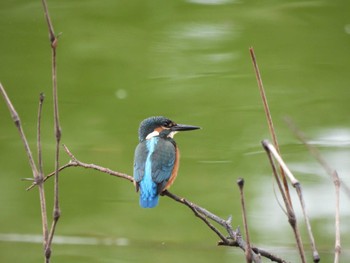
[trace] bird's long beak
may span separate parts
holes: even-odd
[[[200,127],[196,126],[181,124],[176,124],[175,126],[171,127],[171,131],[186,131],[200,129]]]

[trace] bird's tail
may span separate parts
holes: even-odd
[[[139,202],[141,207],[144,208],[152,208],[158,205],[159,195],[150,196],[146,197],[142,196],[142,194],[140,194],[140,198]]]

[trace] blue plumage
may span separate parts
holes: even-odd
[[[152,176],[152,156],[155,152],[155,149],[157,144],[159,140],[159,137],[154,137],[146,141],[147,156],[145,164],[144,172],[144,176],[140,182],[140,190],[141,188],[140,197],[140,203],[141,207],[147,208],[151,208],[157,205],[159,197],[158,196],[158,188],[156,182],[153,181]]]
[[[140,191],[140,206],[144,208],[153,208],[158,204],[159,194],[170,186],[171,182],[175,179],[178,165],[176,144],[172,137],[177,131],[198,129],[200,127],[185,125],[179,125],[163,117],[151,117],[141,122],[139,130],[139,143],[135,150],[134,169],[134,178],[137,191]]]
[[[175,162],[175,146],[169,141],[158,136],[157,136],[143,142],[138,145],[135,152],[135,156],[144,156],[140,158],[135,158],[134,171],[134,177],[140,189],[140,206],[146,208],[152,208],[158,204],[159,194],[163,189],[171,176]]]

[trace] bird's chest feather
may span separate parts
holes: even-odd
[[[161,183],[162,184],[167,182],[171,176],[175,167],[177,154],[176,147],[171,140],[158,137],[154,137],[146,141],[146,146],[148,154],[147,155],[145,166],[144,176],[146,180],[151,180],[156,183]],[[165,186],[164,184],[162,188]]]

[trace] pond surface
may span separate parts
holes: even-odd
[[[311,222],[323,262],[333,261],[335,200],[333,183],[327,174],[295,137],[283,119],[289,116],[320,151],[329,164],[337,170],[343,181],[350,185],[350,87],[350,1],[236,1],[232,0],[142,1],[61,1],[48,2],[56,33],[62,32],[57,52],[60,117],[63,141],[78,159],[132,175],[133,152],[137,143],[137,131],[140,121],[149,116],[164,115],[177,122],[201,126],[200,130],[177,135],[176,139],[182,154],[179,176],[171,191],[196,203],[224,218],[233,215],[233,227],[242,225],[237,178],[244,177],[246,201],[252,242],[292,262],[299,262],[292,233],[275,195],[270,166],[260,141],[270,137],[249,53],[249,47],[254,47],[261,72],[283,157],[302,185]],[[138,197],[130,183],[95,171],[71,168],[62,172],[60,179],[61,217],[54,242],[52,262],[235,262],[244,262],[244,254],[236,248],[216,247],[218,238],[186,208],[164,197],[156,209],[145,210],[138,207]],[[32,150],[36,152],[36,119],[39,92],[46,94],[42,127],[44,166],[45,174],[54,169],[54,136],[53,131],[50,51],[47,29],[40,1],[17,0],[0,2],[0,26],[2,37],[0,44],[0,78],[19,114]],[[20,180],[32,176],[22,144],[2,98],[0,104],[0,262],[40,262],[42,258],[40,210],[37,190],[25,191],[29,183]],[[349,199],[342,191],[341,202],[342,257],[345,262],[350,259]],[[299,205],[296,199],[294,207],[300,217],[299,221],[304,243],[309,244]],[[49,209],[52,209],[53,181],[49,180],[45,186]],[[62,165],[70,159],[62,152]],[[307,244],[307,258],[311,261],[311,253]]]

